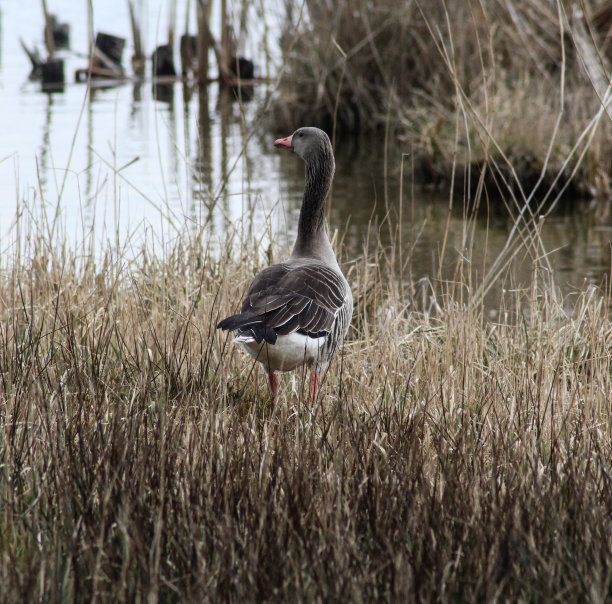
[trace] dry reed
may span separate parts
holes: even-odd
[[[612,329],[609,300],[596,288],[559,302],[537,263],[532,287],[504,294],[498,321],[486,321],[482,304],[457,303],[457,283],[435,288],[436,303],[423,305],[399,293],[392,254],[374,244],[346,267],[355,292],[356,314],[348,342],[324,379],[321,394],[314,404],[309,404],[306,376],[298,373],[283,378],[280,399],[271,406],[264,377],[213,325],[235,307],[237,294],[266,260],[253,242],[242,241],[211,255],[206,232],[185,227],[160,257],[146,247],[131,261],[110,249],[101,257],[78,255],[34,232],[13,257],[4,257],[0,285],[0,580],[4,600],[234,601],[523,600],[606,601],[612,594],[612,526],[610,409]]]
[[[332,3],[288,3],[286,26],[282,39],[284,76],[274,106],[273,125],[284,131],[306,122],[352,132],[390,127],[408,151],[413,154],[422,179],[448,182],[452,166],[458,164],[458,178],[463,179],[463,168],[474,170],[473,187],[483,172],[491,191],[503,191],[498,178],[519,182],[529,189],[544,180],[544,187],[588,197],[609,197],[612,150],[610,119],[596,119],[587,145],[581,135],[603,108],[609,113],[610,51],[609,37],[611,14],[605,4],[584,0],[578,3],[531,0],[517,3],[488,0],[461,2],[381,1],[374,5],[366,0],[344,0]],[[579,162],[570,152],[576,146],[586,154]]]

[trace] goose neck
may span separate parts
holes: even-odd
[[[325,218],[326,200],[334,174],[334,165],[333,154],[326,155],[316,160],[306,161],[306,180],[298,226],[298,234],[294,250],[294,255],[311,255],[318,257],[322,247],[331,249],[327,235]]]

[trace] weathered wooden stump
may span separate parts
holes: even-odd
[[[152,65],[152,77],[161,76],[176,76],[176,72],[173,60],[173,51],[171,46],[167,44],[156,47],[151,57]]]
[[[42,63],[40,67],[42,85],[43,89],[47,91],[63,89],[64,83],[64,63],[63,59],[53,58]]]
[[[70,25],[67,23],[60,23],[57,16],[54,14],[49,14],[49,26],[50,24],[54,44],[56,48],[69,48],[70,42]],[[46,25],[43,36],[43,38],[46,34]]]

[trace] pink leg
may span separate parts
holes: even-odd
[[[319,387],[319,374],[317,371],[313,371],[312,373],[310,391],[310,397],[311,401],[314,400],[317,391]]]
[[[271,390],[271,395],[273,400],[275,398],[278,391],[278,378],[274,373],[270,373],[268,376]]]

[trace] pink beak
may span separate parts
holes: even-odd
[[[293,135],[290,136],[282,139],[279,139],[275,140],[275,146],[279,148],[284,149],[288,151],[293,151],[292,142],[292,137]]]

